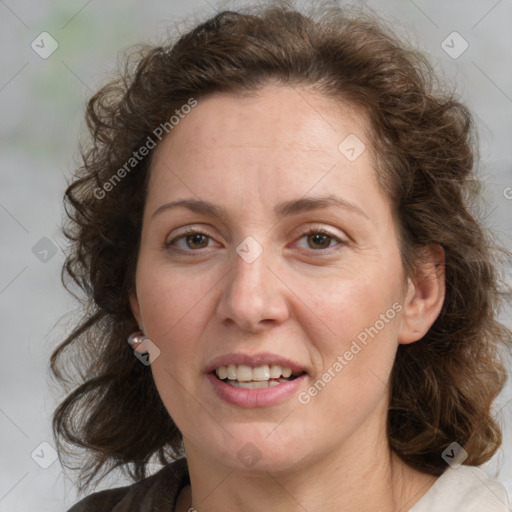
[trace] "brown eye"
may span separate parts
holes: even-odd
[[[308,244],[311,248],[316,249],[325,249],[329,247],[333,237],[329,235],[322,233],[316,233],[307,235]]]
[[[319,227],[313,227],[306,231],[305,231],[295,244],[295,247],[308,250],[314,254],[319,256],[324,255],[326,256],[341,250],[345,247],[346,243],[344,240],[329,232],[325,228]]]
[[[215,244],[213,238],[203,232],[195,230],[191,230],[185,232],[169,241],[165,243],[164,247],[167,249],[175,249],[182,252],[195,252],[210,247]]]
[[[188,248],[193,249],[199,249],[204,248],[208,246],[208,241],[209,237],[205,235],[200,233],[195,234],[186,236],[185,238],[185,242]]]

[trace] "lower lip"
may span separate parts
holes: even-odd
[[[246,408],[254,408],[270,406],[278,403],[286,399],[291,395],[296,394],[308,374],[304,374],[291,381],[285,382],[278,385],[266,388],[254,389],[247,389],[231,386],[210,373],[207,376],[217,396],[226,402],[233,405]]]

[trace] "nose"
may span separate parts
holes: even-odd
[[[224,287],[217,308],[217,316],[225,326],[236,325],[242,330],[248,332],[257,332],[282,323],[289,317],[289,311],[288,302],[286,297],[288,289],[279,276],[279,272],[270,268],[265,251],[256,260],[249,262],[237,254],[233,255],[234,261],[232,267],[224,278]]]

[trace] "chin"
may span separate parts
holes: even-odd
[[[309,445],[299,438],[295,440],[289,437],[285,442],[277,437],[272,440],[271,428],[266,428],[259,434],[252,432],[250,436],[247,432],[232,433],[234,438],[230,438],[229,446],[223,445],[213,456],[226,466],[236,471],[249,472],[254,474],[263,473],[277,473],[290,471],[300,467],[310,451]],[[208,449],[212,452],[212,444]]]

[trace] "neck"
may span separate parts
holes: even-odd
[[[343,450],[306,461],[297,469],[278,472],[242,471],[224,466],[216,460],[208,459],[190,446],[186,446],[192,493],[189,488],[180,498],[178,512],[185,511],[191,507],[199,512],[235,511],[254,512],[264,510],[269,512],[287,510],[294,512],[340,512],[356,512],[373,511],[392,512],[409,510],[427,491],[435,481],[436,477],[422,473],[408,466],[391,451],[386,443],[370,443],[357,450],[351,450],[350,454]]]

